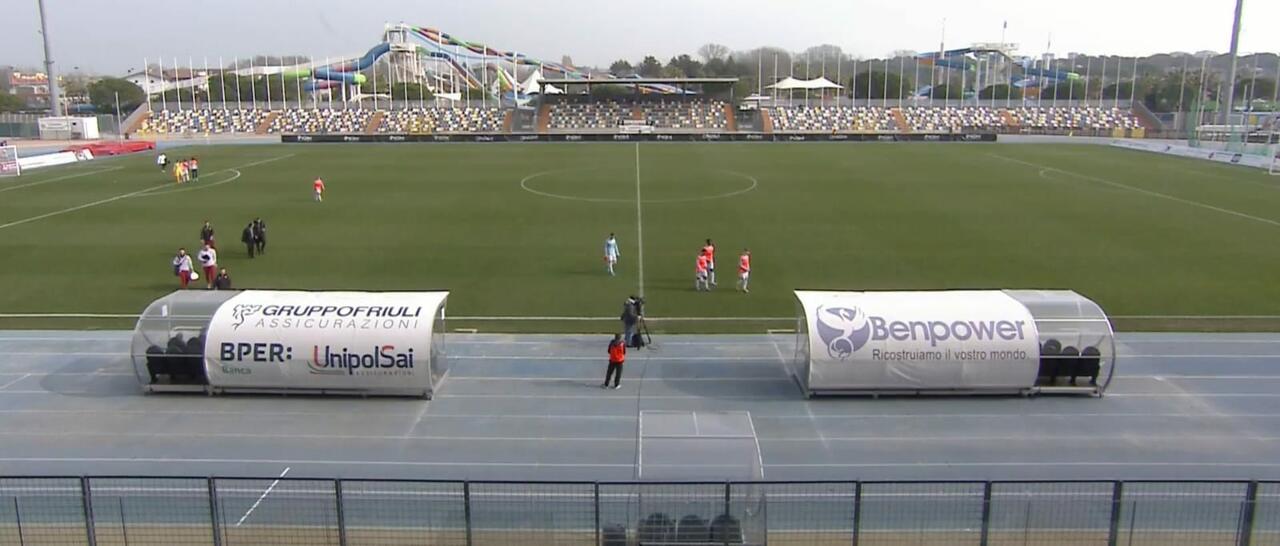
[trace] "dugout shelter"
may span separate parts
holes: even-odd
[[[791,372],[807,396],[834,394],[1032,394],[1045,393],[1102,395],[1114,374],[1116,353],[1113,328],[1100,305],[1071,290],[969,290],[900,292],[796,291],[798,309],[796,349]]]
[[[447,292],[324,292],[255,290],[241,291],[181,290],[152,302],[138,319],[130,347],[136,376],[146,392],[302,392],[323,394],[419,396],[430,399],[447,372],[443,338]]]

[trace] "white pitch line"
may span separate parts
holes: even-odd
[[[1097,182],[1132,191],[1218,212],[1275,226],[1280,228],[1280,221],[1255,216],[1241,212],[1212,205],[1189,199],[1174,196],[1102,178],[1060,169],[996,154],[988,154],[988,156],[1030,167],[1039,168],[1064,174],[1086,180]]]
[[[140,190],[92,202],[15,221],[0,225],[0,229],[3,229],[43,219],[113,202],[142,194],[159,189],[171,186],[171,182]],[[292,157],[293,153],[262,160],[231,168],[216,171],[212,174],[231,172],[235,174],[230,180],[238,179],[241,175],[239,170],[273,161]]]
[[[143,194],[170,185],[167,182],[166,184],[154,186],[140,190],[104,199],[35,216],[11,222],[4,224],[0,224],[0,229],[3,229],[39,220],[109,203]],[[231,180],[241,177],[240,172],[234,169],[225,170],[235,173]]]
[[[267,489],[262,494],[244,514],[235,525],[239,527],[252,513],[279,483],[281,479],[285,477],[291,468],[287,466],[277,479],[271,483]]]
[[[123,169],[125,167],[114,167],[112,168],[102,169],[93,171],[58,177],[51,179],[27,183],[15,186],[0,188],[0,193],[30,187],[36,186],[53,182],[70,179]]]
[[[644,278],[643,245],[642,208],[641,185],[640,156],[640,146],[638,141],[635,146],[636,193],[637,244],[638,246],[637,256],[639,291],[639,297],[644,298]]]
[[[556,356],[534,355],[449,355],[444,358],[452,360],[511,360],[534,361],[600,361],[602,357],[594,356]],[[725,356],[697,356],[681,357],[647,356],[646,360],[687,362],[702,361],[758,362],[772,362],[772,357],[765,356],[747,357]],[[60,353],[35,353],[40,354],[56,355]]]

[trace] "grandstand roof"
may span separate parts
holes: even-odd
[[[617,78],[607,79],[603,78],[583,79],[542,79],[541,83],[556,85],[674,85],[731,84],[740,81],[734,76],[726,78]]]

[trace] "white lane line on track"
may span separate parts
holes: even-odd
[[[304,465],[406,466],[503,467],[558,467],[577,468],[582,467],[605,468],[632,468],[634,464],[584,463],[556,463],[534,462],[529,463],[495,462],[399,461],[351,460],[295,460],[249,459],[181,458],[105,458],[83,457],[43,458],[23,457],[0,458],[0,463],[127,463],[188,464],[192,463],[211,464],[281,464]]]
[[[19,377],[0,386],[0,391],[2,391],[8,387],[13,385],[27,378],[32,374],[26,372]]]
[[[72,179],[97,174],[121,170],[125,167],[113,167],[104,169],[64,176],[57,177],[52,179],[37,181],[19,185],[0,188],[0,193],[30,187],[36,186],[58,181]]]
[[[281,479],[285,477],[290,470],[290,467],[286,467],[279,477],[270,484],[262,494],[244,514],[235,525],[237,527],[241,526],[244,522],[261,503],[272,491],[279,483]]]

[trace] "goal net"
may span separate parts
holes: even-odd
[[[2,146],[0,149],[0,177],[13,176],[17,176],[21,174],[21,170],[16,147],[12,146]]]

